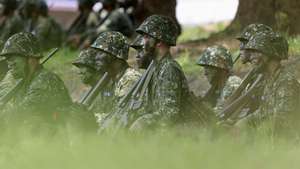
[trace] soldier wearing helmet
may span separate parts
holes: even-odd
[[[62,80],[55,74],[47,70],[39,63],[42,56],[37,39],[30,33],[18,33],[9,38],[5,44],[3,49],[0,54],[1,58],[6,60],[8,64],[9,72],[0,85],[1,91],[1,98],[13,90],[12,97],[1,109],[2,112],[5,116],[5,120],[15,120],[19,119],[21,123],[30,120],[36,120],[46,122],[57,122],[61,120],[64,115],[61,110],[72,103],[67,90]]]
[[[169,125],[173,125],[177,122],[181,121],[184,116],[183,111],[184,105],[184,101],[188,96],[189,93],[187,81],[183,72],[180,66],[172,57],[170,53],[170,48],[176,45],[176,40],[178,33],[178,29],[176,23],[169,17],[158,15],[152,15],[143,22],[136,31],[142,36],[142,48],[139,52],[138,60],[142,62],[148,60],[153,60],[155,64],[155,69],[150,82],[147,87],[149,92],[146,99],[148,102],[145,107],[145,113],[141,113],[140,117],[136,118],[131,127],[132,130],[138,130],[144,128],[156,126],[157,127],[165,127]],[[140,64],[144,66],[148,64]]]
[[[237,38],[240,42],[240,47],[241,53],[240,55],[242,63],[248,63],[250,58],[246,55],[243,53],[243,49],[252,36],[253,36],[258,33],[268,32],[272,32],[273,31],[272,28],[266,25],[262,24],[251,24],[244,28],[244,29],[241,34]]]
[[[117,0],[103,0],[99,1],[101,2],[103,6],[102,15],[98,25],[94,28],[89,29],[89,30],[84,33],[86,37],[86,38],[82,46],[84,48],[90,45],[97,36],[101,33],[107,31],[115,31],[120,32],[124,35],[128,37],[132,35],[134,31],[132,22],[129,17],[127,13],[122,9],[118,7],[117,2]]]
[[[0,15],[5,19],[1,22],[0,29],[0,35],[1,47],[1,49],[4,44],[5,41],[11,36],[16,33],[23,31],[24,27],[24,25],[20,17],[15,11],[17,8],[17,1],[15,0],[0,0]]]
[[[82,81],[88,85],[93,86],[99,79],[103,73],[107,72],[108,76],[106,88],[101,92],[100,96],[96,98],[91,108],[94,113],[102,114],[106,114],[111,112],[117,101],[127,93],[133,83],[139,79],[140,73],[129,66],[127,62],[128,57],[129,47],[127,40],[121,33],[117,32],[105,32],[100,35],[87,51],[84,55],[82,53],[78,60],[73,63],[81,70]]]
[[[217,106],[217,109],[221,110],[221,106],[225,99],[231,95],[234,90],[238,88],[241,83],[241,79],[236,76],[231,76],[232,72],[233,64],[232,56],[230,52],[226,48],[222,46],[213,46],[206,49],[201,55],[197,63],[199,65],[203,67],[205,75],[210,83],[211,87],[205,95],[203,99],[204,101],[209,103],[213,107]]]
[[[41,47],[42,51],[46,51],[53,48],[57,47],[61,47],[60,46],[63,40],[64,35],[63,31],[61,27],[52,17],[48,16],[48,10],[47,3],[43,0],[26,0],[22,2],[21,7],[21,11],[23,14],[24,20],[26,20],[26,30],[29,32],[33,33],[38,39],[41,45]]]
[[[266,33],[258,33],[250,38],[249,42],[245,45],[244,49],[244,53],[248,55],[253,66],[261,66],[261,70],[260,72],[263,76],[263,78],[260,85],[262,89],[261,91],[261,95],[259,99],[259,105],[257,110],[253,113],[247,116],[246,121],[252,124],[258,125],[264,121],[268,121],[273,122],[274,126],[273,131],[278,131],[281,127],[286,129],[296,124],[294,120],[297,119],[297,115],[299,100],[300,85],[290,71],[286,71],[285,67],[281,63],[282,60],[288,59],[288,42],[283,36],[273,32]]]

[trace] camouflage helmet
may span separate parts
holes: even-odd
[[[171,46],[175,46],[176,45],[176,41],[178,34],[179,33],[177,24],[170,18],[166,16],[158,15],[153,15],[149,17],[136,29],[137,33],[142,34],[146,34]]]
[[[251,37],[257,33],[262,32],[271,32],[273,31],[272,28],[266,25],[262,24],[251,24],[249,25],[243,29],[243,30],[239,37],[237,37],[238,40],[243,41],[249,41]]]
[[[10,55],[18,55],[27,57],[42,58],[43,55],[42,55],[39,44],[37,39],[33,34],[29,33],[22,32],[14,35],[9,38],[4,45],[4,46],[0,54],[0,56],[4,56],[6,57]]]
[[[205,66],[210,66],[218,68],[223,69],[230,71],[233,67],[233,62],[231,53],[224,47],[219,45],[217,46],[207,47],[209,48],[205,49],[204,51],[201,55],[197,63],[198,65]]]
[[[97,70],[97,67],[95,61],[96,56],[98,51],[97,50],[92,48],[89,48],[80,52],[79,56],[72,64],[76,66],[76,67],[85,66],[89,67],[95,70]]]
[[[130,45],[132,48],[136,49],[143,46],[143,39],[142,35],[138,35],[133,41]]]
[[[258,33],[254,36],[250,38],[249,42],[245,45],[245,49],[254,50],[258,51],[264,54],[269,57],[275,57],[280,60],[289,58],[288,57],[288,52],[289,48],[287,40],[281,35],[277,33],[271,32],[266,33],[261,32],[263,33]]]
[[[112,31],[107,31],[109,32],[104,32],[100,34],[93,44],[90,46],[93,48],[103,51],[112,55],[122,60],[126,60],[125,61],[128,59],[129,47],[128,42],[125,36],[118,32]]]

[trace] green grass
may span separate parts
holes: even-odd
[[[168,130],[168,132],[150,132],[138,135],[121,134],[117,136],[103,136],[91,134],[80,135],[80,133],[75,131],[71,132],[65,132],[52,136],[28,134],[21,133],[17,138],[15,133],[6,135],[2,133],[2,138],[0,142],[0,168],[15,169],[83,169],[87,168],[92,169],[100,168],[111,169],[131,169],[135,168],[152,169],[170,169],[168,168],[181,169],[185,168],[192,169],[197,169],[201,168],[210,169],[251,169],[255,168],[268,169],[280,169],[285,168],[294,169],[298,169],[300,164],[299,159],[300,148],[298,144],[292,144],[284,140],[278,140],[276,143],[270,139],[265,137],[258,138],[242,137],[233,137],[229,135],[217,136],[213,136],[208,132],[199,130],[191,131],[182,131]]]

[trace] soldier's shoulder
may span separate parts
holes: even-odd
[[[300,88],[300,84],[294,74],[295,73],[293,73],[284,67],[283,67],[278,76],[278,77],[274,83],[275,83],[275,85],[279,87],[280,86],[286,86],[290,87],[292,86],[298,88]]]
[[[32,86],[39,87],[46,85],[48,87],[52,88],[59,87],[63,86],[64,88],[64,84],[60,77],[56,74],[44,68],[42,68],[37,72],[36,76],[33,79]],[[43,85],[41,86],[39,85]]]
[[[159,65],[160,65],[160,74],[175,74],[173,75],[177,74],[181,74],[184,75],[182,68],[176,60],[174,60],[171,56],[167,56],[169,57],[164,58]]]

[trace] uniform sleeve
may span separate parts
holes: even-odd
[[[178,71],[174,67],[170,67],[160,72],[158,79],[157,86],[157,87],[155,91],[157,97],[155,102],[158,103],[154,106],[156,106],[155,110],[156,110],[153,114],[157,120],[161,122],[162,125],[169,123],[172,119],[178,115],[180,108],[180,103],[181,95],[180,97],[181,90],[181,86],[182,86],[180,76]]]
[[[54,75],[44,74],[35,78],[33,83],[32,83],[28,89],[26,94],[20,106],[26,109],[28,108],[29,110],[38,111],[42,110],[46,112],[53,112],[57,111],[61,108],[62,108],[71,104],[71,99],[66,88],[61,80],[57,77]]]

